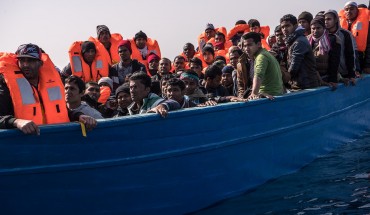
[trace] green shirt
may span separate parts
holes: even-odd
[[[257,54],[255,58],[254,67],[254,77],[258,77],[261,81],[261,85],[259,91],[259,93],[266,93],[274,96],[283,94],[283,87],[282,76],[279,63],[278,62],[275,57],[270,54],[269,52],[262,48]]]

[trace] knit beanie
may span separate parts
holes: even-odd
[[[112,90],[113,88],[113,80],[111,78],[107,77],[102,77],[100,80],[99,78],[98,85],[102,84],[100,83],[105,83],[109,85]]]
[[[126,47],[130,52],[131,54],[132,52],[131,44],[129,40],[123,40],[118,44],[118,48],[122,46]]]
[[[159,61],[160,59],[160,57],[153,52],[151,52],[148,56],[148,63],[149,63],[154,60],[155,60]]]
[[[83,55],[86,51],[87,52],[92,49],[95,50],[96,53],[96,47],[94,43],[90,41],[84,41],[81,46],[81,51]]]
[[[134,40],[136,41],[137,39],[142,38],[146,40],[147,40],[147,36],[144,32],[140,30],[139,32],[135,34]]]
[[[214,25],[210,23],[207,23],[205,29],[205,30],[212,29],[210,30],[215,30]]]
[[[233,66],[227,65],[224,67],[223,66],[222,73],[225,74],[233,74],[231,73],[235,70]]]
[[[129,94],[130,94],[130,90],[129,83],[127,82],[123,84],[116,89],[115,94],[116,100],[117,98],[119,93],[122,92]]]
[[[317,16],[311,21],[310,25],[317,24],[321,25],[324,29],[325,27],[325,21],[323,17],[321,16]]]
[[[302,19],[304,19],[309,23],[312,21],[313,17],[314,16],[310,13],[306,11],[302,12],[298,17],[298,21]]]
[[[109,28],[105,25],[98,25],[97,28],[97,35],[99,39],[101,33],[104,31],[107,31],[110,35],[110,31]]]

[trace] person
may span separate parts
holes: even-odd
[[[97,83],[100,89],[100,95],[97,101],[102,104],[106,104],[106,103],[112,94],[113,90],[113,80],[108,77],[103,77]],[[89,87],[86,87],[86,90],[89,91]]]
[[[102,104],[99,100],[101,96],[99,84],[96,82],[91,81],[86,83],[85,82],[85,87],[81,87],[81,91],[83,91],[82,101],[86,102],[89,106],[93,107],[93,108],[98,110],[99,106]],[[73,81],[77,83],[76,79],[75,81],[74,79]]]
[[[203,68],[203,64],[202,60],[197,57],[195,57],[191,59],[190,62],[189,67],[190,65],[190,70],[191,70],[197,73],[197,74],[199,78],[200,79],[204,79],[204,74],[202,72]]]
[[[118,45],[118,51],[120,58],[120,62],[116,64],[113,65],[111,70],[110,71],[109,76],[113,81],[113,91],[115,91],[117,87],[128,81],[128,76],[134,73],[135,72],[142,71],[146,72],[146,66],[135,59],[132,59],[131,54],[132,56],[132,50],[131,48],[132,46],[129,40],[122,40]]]
[[[205,29],[203,33],[198,36],[198,50],[202,50],[203,48],[206,44],[212,37],[213,39],[216,33],[216,30],[213,24],[211,23],[207,23]]]
[[[138,31],[140,32],[136,33],[133,39],[130,39],[131,48],[132,52],[131,51],[132,58],[137,60],[141,63],[147,67],[147,72],[148,70],[148,64],[147,57],[148,57],[150,53],[155,53],[160,59],[161,57],[161,53],[160,48],[157,41],[154,39],[146,37],[148,36],[142,31]]]
[[[111,34],[109,28],[105,25],[98,25],[96,28],[97,34],[97,38],[91,37],[88,40],[95,43],[96,46],[100,53],[106,58],[110,65],[116,64],[120,61],[120,57],[118,53],[118,45],[123,39],[122,35],[118,33],[115,33]]]
[[[291,77],[290,85],[293,90],[305,89],[310,88],[314,88],[319,86],[319,81],[316,69],[315,58],[313,54],[312,49],[307,39],[304,35],[305,29],[298,25],[297,18],[290,14],[288,14],[283,16],[280,20],[280,25],[283,33],[285,37],[285,43],[287,44],[288,50],[287,60],[288,64],[288,72],[290,73]]]
[[[266,50],[270,50],[270,48],[266,40],[268,35],[270,34],[270,27],[268,26],[261,26],[259,21],[256,19],[251,19],[248,21],[249,29],[250,27],[250,32],[255,32],[260,34],[261,35],[262,47],[266,49]]]
[[[186,64],[187,62],[186,68],[189,69],[189,64],[190,60],[198,53],[196,53],[194,45],[191,43],[186,43],[183,47],[183,52],[181,54],[185,59]]]
[[[227,37],[226,39],[232,42],[233,46],[237,46],[237,45],[240,41],[243,34],[250,31],[249,26],[246,22],[245,20],[238,20],[233,28],[231,28],[227,35]]]
[[[162,77],[171,74],[171,61],[167,58],[163,58],[159,61],[159,65],[157,74],[151,77],[153,79],[151,80],[161,81]]]
[[[351,32],[356,41],[357,47],[357,53],[361,70],[365,73],[370,74],[370,45],[369,30],[370,32],[369,23],[369,10],[366,8],[358,8],[357,2],[350,1],[345,4],[344,9],[340,11],[339,16],[340,20],[340,24],[342,28],[347,30]]]
[[[19,46],[15,54],[9,53],[3,53],[0,58],[0,129],[7,129],[16,128],[26,134],[40,134],[39,126],[45,124],[66,123],[72,121],[79,121],[85,124],[88,129],[94,128],[97,124],[96,120],[79,112],[68,111],[64,97],[64,87],[59,75],[54,65],[47,54],[41,52],[41,50],[37,45],[29,43]]]
[[[214,43],[213,41],[215,51],[215,55],[218,56],[224,56],[225,58],[227,51],[228,53],[229,48],[232,46],[232,42],[230,41],[226,41],[225,35],[221,32],[216,32],[214,39]]]
[[[180,79],[176,78],[170,78],[172,79],[168,80],[167,87],[167,95],[168,99],[170,99],[174,100],[180,104],[181,109],[186,108],[196,107],[196,104],[189,99],[189,97],[185,96],[185,86],[184,82]]]
[[[237,96],[238,96],[238,90],[237,85],[238,87],[237,76],[237,67],[239,59],[239,58],[243,53],[241,49],[240,51],[240,48],[236,46],[232,46],[229,50],[229,54],[228,52],[230,63],[229,61],[229,66],[232,66],[233,70],[231,74],[232,74],[233,86],[233,91],[232,95]]]
[[[329,86],[333,89],[337,89],[338,75],[338,69],[340,62],[340,58],[341,50],[339,38],[333,34],[329,34],[325,27],[325,23],[324,18],[317,16],[311,22],[311,34],[307,36],[310,44],[313,49],[314,54],[316,61],[316,68],[320,77],[321,85],[325,85]]]
[[[303,27],[305,30],[305,34],[304,32],[305,36],[306,36],[310,34],[311,34],[311,29],[310,24],[313,19],[313,15],[310,12],[304,11],[298,16],[298,21],[299,25]]]
[[[185,64],[186,60],[185,59],[182,55],[179,55],[175,57],[173,63],[173,68],[174,68],[172,73],[177,74],[175,75],[180,75],[185,69]]]
[[[180,109],[180,105],[176,101],[170,100],[166,100],[153,93],[152,94],[150,90],[151,84],[151,79],[145,72],[139,72],[132,75],[129,80],[130,86],[130,92],[133,102],[128,106],[128,110],[130,115],[141,114],[149,112],[153,112],[158,113],[161,117],[166,117],[169,111]]]
[[[245,51],[243,36],[241,39],[241,49],[244,53],[239,57],[237,65],[237,73],[236,77],[237,87],[236,85],[237,91],[237,96],[242,99],[248,97],[250,93],[250,89],[252,85],[253,73],[253,63],[250,58],[249,60],[247,53]]]
[[[202,59],[203,69],[203,74],[205,70],[208,66],[209,66],[213,64],[215,57],[215,52],[213,47],[212,44],[208,44],[204,46],[202,50],[202,54],[201,56],[203,60]]]
[[[127,109],[130,104],[132,103],[132,99],[130,93],[130,86],[129,82],[127,82],[117,88],[115,93],[115,97],[117,101],[118,105],[118,109],[113,113],[113,117],[115,118],[129,115],[128,109]]]
[[[154,53],[150,53],[148,57],[148,75],[151,77],[156,75],[158,71],[159,63],[160,59],[159,56]]]
[[[283,93],[283,86],[281,73],[279,64],[275,57],[270,54],[266,49],[262,48],[261,39],[260,34],[253,32],[249,32],[243,36],[243,46],[246,47],[245,50],[249,57],[249,58],[254,60],[254,73],[252,89],[251,93],[247,99],[255,99],[263,97],[266,97],[273,100],[273,96],[282,95]]]
[[[231,95],[235,96],[234,93],[234,88],[235,90],[233,79],[233,72],[235,71],[234,67],[230,65],[227,65],[222,68],[222,74],[221,83],[223,87],[227,90],[229,95]]]
[[[340,27],[339,18],[337,12],[334,10],[329,10],[324,13],[325,22],[325,26],[329,33],[338,36],[340,39],[341,50],[340,59],[340,63],[338,68],[339,76],[339,81],[346,82],[344,83],[350,82],[353,86],[356,81],[355,76],[356,78],[355,62],[357,58],[356,57],[355,39],[349,31],[344,29]]]
[[[101,77],[107,77],[109,73],[109,64],[106,58],[100,54],[96,47],[94,43],[90,41],[75,41],[71,46],[69,50],[70,63],[62,70],[61,75],[63,80],[70,76],[70,75],[74,75],[79,77],[85,82],[93,81],[97,82]]]

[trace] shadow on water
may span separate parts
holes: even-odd
[[[370,172],[370,132],[359,140],[343,145],[331,153],[316,160],[296,173],[284,176],[269,182],[241,196],[226,200],[218,204],[195,213],[196,215],[253,214],[296,214],[300,215],[307,214],[370,214],[370,180],[367,173]]]

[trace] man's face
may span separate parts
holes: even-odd
[[[184,92],[182,91],[181,90],[179,86],[173,86],[169,85],[168,87],[167,85],[167,96],[168,98],[176,101],[180,103],[183,101]]]
[[[120,46],[118,49],[118,51],[121,61],[126,61],[130,59],[131,59],[131,54],[128,48],[124,46]]]
[[[251,37],[250,39],[244,40],[243,41],[243,45],[245,53],[247,53],[249,57],[249,58],[253,59],[256,54],[260,49],[261,48],[261,44],[260,42],[256,43],[254,41]]]
[[[221,82],[223,86],[228,86],[232,84],[233,84],[232,75],[233,74],[227,73],[223,73],[222,75]]]
[[[118,92],[117,99],[118,105],[123,109],[127,108],[132,102],[132,98],[131,98],[130,94],[124,92],[120,92],[119,94]]]
[[[294,25],[289,21],[282,21],[280,25],[283,33],[285,37],[286,37],[293,33],[295,30],[297,26],[298,25]]]
[[[334,18],[334,14],[330,13],[329,13],[325,15],[325,28],[327,29],[331,29],[335,27],[336,27],[337,23],[337,21],[335,17]]]
[[[325,29],[324,28],[324,27],[319,24],[314,24],[312,25],[311,26],[311,32],[314,37],[317,38],[321,37],[323,34]]]
[[[224,43],[225,42],[225,38],[221,35],[216,34],[215,37],[215,42],[218,43],[220,42]]]
[[[176,58],[176,60],[175,60],[173,65],[176,72],[177,71],[184,70],[185,68],[185,60],[181,58]]]
[[[358,15],[358,8],[354,6],[350,5],[348,7],[347,5],[344,9],[346,18],[348,19],[346,20],[352,20],[352,21],[356,19]]]
[[[110,42],[110,35],[108,31],[102,31],[99,36],[99,38],[98,38],[100,42],[104,44],[108,42]]]
[[[194,46],[189,45],[185,45],[183,48],[183,52],[189,61],[195,54],[195,51]]]
[[[214,56],[211,52],[205,51],[205,52],[201,54],[203,54],[203,58],[205,62],[209,64],[213,62],[214,60]]]
[[[73,82],[69,83],[66,83],[64,87],[65,91],[65,99],[66,103],[73,103],[71,104],[81,103],[81,97],[83,96],[83,92],[80,93],[77,84]]]
[[[137,38],[135,41],[135,43],[138,49],[143,49],[146,45],[146,40],[143,38]]]
[[[91,64],[94,60],[96,55],[96,51],[93,49],[91,49],[89,50],[84,53],[83,54],[83,59],[84,59],[86,63]]]
[[[150,87],[145,87],[145,85],[139,80],[130,80],[130,91],[131,97],[133,101],[138,103],[143,101],[143,99],[147,97],[150,91]]]
[[[310,23],[305,19],[301,19],[299,20],[298,21],[299,25],[300,25],[307,31],[309,31],[310,27]]]
[[[190,69],[194,71],[199,74],[200,72],[201,74],[202,68],[201,66],[194,63],[190,63]]]
[[[211,88],[217,88],[221,83],[221,75],[217,75],[214,79],[212,79],[208,77],[206,81],[207,83],[207,89],[208,87]]]
[[[260,33],[260,29],[261,30],[259,26],[253,26],[255,27],[251,27],[250,30],[251,32]]]
[[[24,58],[19,58],[18,61],[18,65],[24,76],[27,80],[38,79],[39,75],[39,69],[40,69],[42,65],[42,61],[35,59],[26,57]]]
[[[89,95],[91,99],[95,100],[93,101],[98,101],[98,100],[100,96],[100,87],[97,85],[90,85],[90,83],[87,87],[86,92],[85,90],[85,94]]]
[[[205,30],[205,35],[207,39],[208,40],[214,37],[215,37],[215,33],[216,33],[214,29],[209,29]]]
[[[169,73],[171,69],[171,63],[167,60],[165,59],[163,59],[159,61],[159,71],[161,75],[169,74]]]
[[[185,88],[184,93],[185,95],[189,95],[193,94],[195,90],[196,90],[198,86],[198,82],[196,80],[189,78],[184,78],[183,81],[185,84]]]
[[[153,59],[155,60],[151,60],[148,65],[149,65],[149,69],[152,70],[158,70],[159,62],[157,59]]]
[[[229,54],[230,63],[234,68],[238,68],[237,67],[238,60],[240,56],[238,52],[236,51],[233,52]]]
[[[278,46],[279,45],[284,44],[284,35],[282,31],[276,31],[275,34]]]

